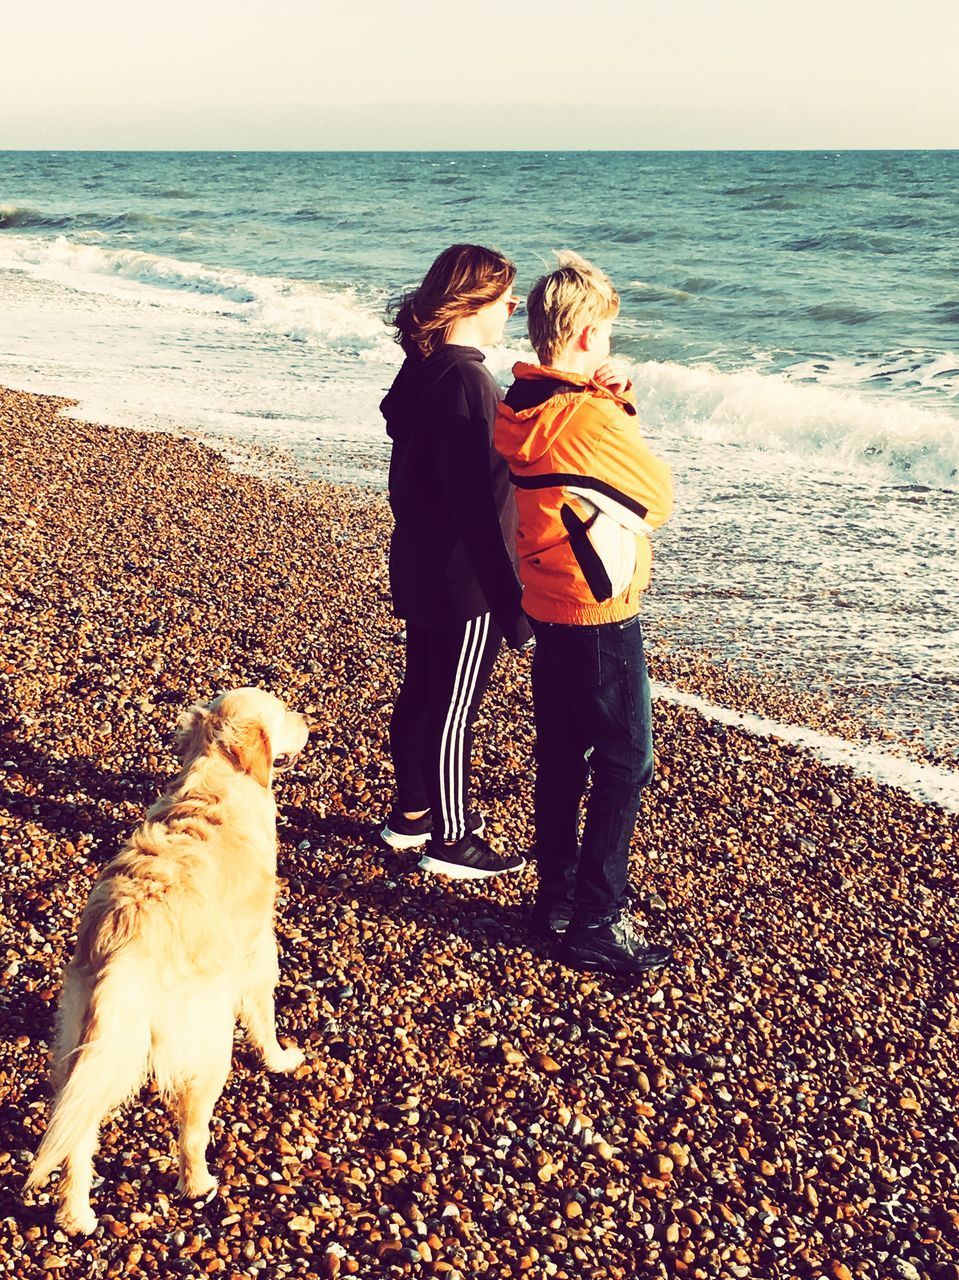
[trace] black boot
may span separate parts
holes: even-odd
[[[623,909],[609,921],[592,925],[576,921],[571,924],[563,939],[559,955],[563,962],[574,968],[628,977],[640,975],[648,971],[662,968],[672,959],[671,951],[660,947],[644,945],[637,934],[633,920]]]

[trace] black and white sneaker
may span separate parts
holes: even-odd
[[[407,818],[399,808],[394,808],[390,813],[380,833],[380,838],[393,849],[402,850],[417,848],[421,846],[429,839],[432,828],[431,812],[427,810],[421,817],[414,819]]]
[[[445,875],[455,879],[484,879],[520,870],[526,864],[523,856],[502,857],[496,854],[486,842],[471,832],[455,843],[447,844],[437,841],[431,844],[430,852],[424,853],[419,862],[419,868],[427,872]]]
[[[408,850],[422,847],[432,836],[432,816],[429,810],[420,818],[412,819],[405,817],[401,809],[397,807],[391,811],[383,828],[380,833],[380,838],[394,850]],[[482,814],[471,811],[467,816],[467,825],[471,834],[481,836],[485,828],[485,820]]]
[[[564,935],[560,957],[569,967],[627,977],[637,977],[648,971],[663,968],[672,958],[672,952],[664,948],[646,945],[640,937],[631,916],[624,910],[611,920],[601,924],[587,925],[574,921]]]

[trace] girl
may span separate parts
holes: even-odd
[[[473,723],[503,638],[516,649],[528,641],[531,633],[520,603],[521,591],[512,557],[517,513],[506,466],[492,448],[492,429],[501,389],[484,366],[481,348],[498,342],[518,301],[511,292],[516,267],[498,252],[463,243],[441,252],[418,288],[401,298],[392,321],[406,358],[381,407],[392,444],[388,493],[395,523],[390,552],[390,581],[395,613],[407,621],[406,670],[390,724],[390,743],[397,784],[396,803],[380,835],[392,848],[409,849],[431,844],[418,865],[425,870],[475,880],[522,868],[522,856],[498,857],[482,838],[483,819],[468,808]]]

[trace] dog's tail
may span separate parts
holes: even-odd
[[[95,986],[79,1021],[79,1032],[73,1044],[67,1036],[57,1049],[67,1057],[61,1064],[62,1085],[54,1101],[48,1127],[33,1162],[26,1184],[27,1189],[41,1186],[53,1171],[75,1148],[97,1130],[102,1119],[137,1089],[146,1076],[150,1051],[150,1017],[145,993],[131,982],[133,975],[124,971],[125,965],[110,965]]]

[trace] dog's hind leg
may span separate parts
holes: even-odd
[[[250,964],[248,982],[242,997],[239,1014],[251,1042],[261,1053],[266,1067],[271,1071],[288,1072],[296,1069],[304,1060],[304,1054],[296,1047],[285,1048],[279,1043],[276,1035],[274,993],[279,977],[278,959],[275,939],[271,930],[262,935],[258,941]]]
[[[55,1077],[60,1084],[45,1135],[35,1156],[26,1187],[39,1187],[59,1164],[64,1168],[58,1191],[58,1223],[69,1234],[93,1232],[97,1223],[89,1200],[99,1128],[103,1118],[139,1087],[146,1070],[149,1047],[149,1024],[142,1008],[135,1007],[127,997],[130,977],[121,967],[110,967],[90,993],[85,1010],[75,974],[67,973],[55,1051]]]
[[[90,1194],[93,1177],[93,1159],[97,1145],[100,1116],[74,1140],[63,1163],[60,1182],[57,1191],[59,1202],[56,1218],[58,1224],[68,1234],[90,1234],[96,1229],[97,1219],[90,1203]],[[68,969],[58,1011],[52,1058],[51,1081],[55,1095],[61,1095],[76,1061],[76,1056],[83,1038],[84,1024],[89,1014],[89,989],[72,969]]]
[[[182,1082],[177,1099],[179,1130],[179,1175],[178,1189],[190,1199],[202,1198],[217,1187],[217,1180],[207,1167],[206,1152],[210,1137],[210,1124],[215,1106],[228,1076],[232,1049],[232,1026],[227,1032],[225,1045]]]
[[[179,1174],[178,1189],[190,1199],[203,1198],[217,1187],[217,1179],[209,1170],[206,1160],[206,1151],[210,1136],[210,1124],[215,1105],[224,1085],[227,1072],[201,1078],[194,1079],[185,1084],[178,1100],[179,1139]]]

